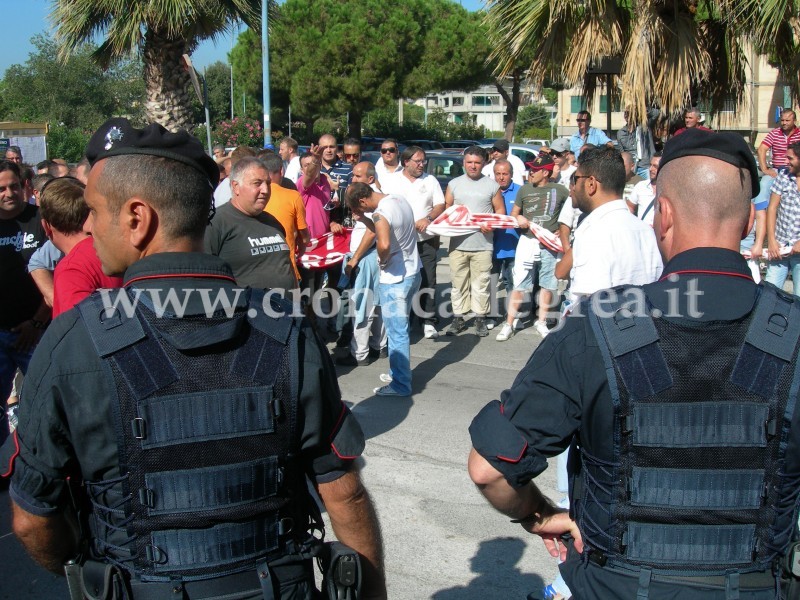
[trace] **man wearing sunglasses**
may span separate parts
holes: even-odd
[[[607,145],[613,147],[612,142],[602,130],[590,126],[591,120],[591,114],[586,110],[578,112],[577,119],[578,131],[570,137],[570,150],[578,159],[582,147],[587,144],[591,144],[597,146]]]
[[[395,139],[388,138],[382,142],[380,151],[381,155],[375,165],[376,174],[379,182],[387,175],[402,171],[403,167],[400,162],[400,158],[398,144]]]
[[[488,177],[494,180],[494,167],[497,160],[503,159],[508,160],[512,167],[512,182],[520,186],[525,185],[525,175],[527,171],[526,167],[520,158],[510,152],[510,146],[508,141],[504,139],[497,139],[489,151],[489,158],[491,162],[485,165],[482,171],[483,175]]]

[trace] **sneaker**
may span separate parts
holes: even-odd
[[[456,335],[465,330],[467,326],[462,316],[456,316],[453,320],[449,327],[446,331],[446,335],[451,336]]]
[[[475,330],[476,334],[480,337],[484,337],[488,336],[488,330],[485,319],[484,317],[475,317]]]
[[[385,347],[379,350],[370,347],[368,351],[368,355],[372,360],[383,359],[388,358],[388,348]]]
[[[403,397],[411,395],[409,394],[401,393],[397,391],[389,385],[384,385],[386,386],[374,388],[373,393],[378,396],[394,396]]]
[[[538,320],[534,322],[534,328],[537,332],[543,338],[549,334],[549,330],[547,326],[546,322]]]
[[[380,381],[387,384],[391,383],[393,381],[393,377],[389,374],[387,373],[383,373],[379,375],[379,377]]]
[[[486,320],[485,318],[486,329],[491,330],[495,328],[496,324],[495,320],[491,318],[487,318]]]
[[[514,332],[512,326],[505,322],[496,337],[496,340],[501,342],[507,340],[512,336]]]
[[[552,585],[547,585],[543,590],[543,600],[560,600],[564,598],[564,596],[557,592]]]
[[[424,338],[429,339],[435,339],[439,337],[439,333],[436,329],[434,325],[430,323],[425,323],[423,327],[424,334]]]
[[[336,365],[343,366],[349,366],[354,367],[363,366],[367,366],[371,363],[370,356],[362,360],[358,360],[354,355],[348,353],[348,354],[344,356],[338,357],[334,361]]]
[[[525,328],[523,321],[522,323],[519,318],[515,318],[513,321],[513,328],[516,332]]]

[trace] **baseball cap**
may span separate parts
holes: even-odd
[[[562,137],[554,140],[550,145],[551,150],[560,153],[564,152],[570,149],[570,143],[568,138]]]
[[[532,171],[541,170],[548,170],[552,171],[554,167],[554,162],[551,156],[544,153],[540,153],[535,160],[531,161],[525,163],[526,167]]]

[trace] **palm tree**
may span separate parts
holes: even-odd
[[[586,96],[593,95],[600,77],[605,77],[612,93],[619,93],[634,122],[644,121],[649,106],[658,105],[664,115],[677,116],[688,106],[702,98],[713,113],[733,98],[739,106],[744,101],[748,47],[767,55],[790,86],[795,99],[800,99],[798,72],[800,65],[800,25],[797,0],[487,0],[486,22],[494,50],[491,59],[498,63],[497,74],[509,72],[518,58],[527,52],[534,55],[530,70],[532,83],[539,86],[545,78],[561,81],[567,86],[582,85]],[[621,65],[618,76],[593,74],[593,68],[612,57]]]
[[[143,77],[147,91],[146,112],[148,121],[159,123],[171,131],[191,126],[190,77],[183,65],[182,56],[191,53],[201,40],[212,39],[226,31],[237,19],[256,26],[260,21],[261,0],[53,0],[54,7],[50,15],[63,60],[84,43],[94,40],[98,35],[105,38],[93,56],[101,66],[106,67],[125,55],[140,54],[143,64]]]

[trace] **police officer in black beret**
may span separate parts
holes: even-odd
[[[201,250],[219,170],[198,141],[185,132],[171,133],[157,125],[135,130],[126,119],[111,119],[92,136],[86,153],[92,165],[86,192],[95,247],[107,274],[124,276],[123,290],[98,292],[53,322],[32,361],[20,406],[17,434],[3,447],[3,472],[10,476],[14,531],[34,558],[50,571],[61,572],[65,560],[72,598],[316,598],[312,557],[320,553],[323,520],[306,483],[309,477],[326,507],[338,539],[360,553],[364,598],[386,598],[380,530],[371,501],[353,464],[364,448],[363,432],[341,399],[330,357],[306,322],[292,315],[292,305],[265,297],[262,291],[237,289],[229,266]]]
[[[800,551],[795,554],[800,485],[800,410],[796,409],[800,375],[797,358],[800,318],[798,299],[767,284],[756,286],[738,245],[749,230],[754,216],[750,199],[758,194],[758,174],[753,156],[739,135],[691,130],[667,142],[660,167],[654,228],[665,265],[661,279],[649,285],[601,291],[587,300],[541,343],[510,389],[480,411],[470,427],[473,449],[469,461],[470,476],[493,506],[542,539],[551,554],[566,560],[559,567],[575,598],[658,600],[670,598],[767,599],[799,596],[795,578]],[[548,459],[571,445],[571,512],[559,511],[531,481],[546,469]]]

